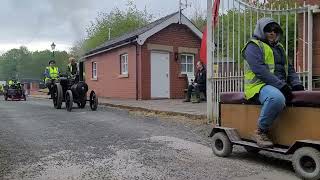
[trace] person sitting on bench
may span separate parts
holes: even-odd
[[[283,32],[279,24],[271,18],[261,18],[257,23],[253,37],[246,45],[242,51],[243,56],[245,60],[244,63],[245,70],[244,79],[245,83],[244,88],[245,99],[249,100],[258,101],[262,106],[257,125],[257,129],[253,136],[253,140],[261,147],[273,147],[273,142],[269,138],[271,126],[280,113],[284,110],[286,103],[292,99],[292,91],[296,91],[305,90],[292,64],[288,59],[284,47],[280,42],[280,38]]]
[[[206,70],[202,62],[200,61],[198,61],[196,66],[197,68],[197,73],[196,73],[194,82],[192,82],[188,87],[186,100],[185,98],[184,102],[190,102],[191,96],[192,91],[194,90],[197,94],[198,95],[200,95],[200,92],[203,92],[206,96]]]

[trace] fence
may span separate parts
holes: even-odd
[[[312,42],[313,6],[308,6],[304,4],[300,7],[290,1],[290,6],[289,4],[274,6],[273,4],[259,3],[251,3],[238,0],[221,0],[219,10],[219,20],[215,28],[212,28],[212,0],[208,0],[207,13],[208,11],[207,30],[208,34],[207,39],[207,45],[208,69],[207,74],[208,78],[207,85],[207,117],[210,122],[218,118],[219,112],[219,107],[218,105],[221,92],[239,92],[243,91],[244,84],[243,80],[244,68],[241,62],[242,57],[241,50],[252,36],[257,20],[263,17],[271,17],[280,24],[283,30],[283,34],[281,38],[281,43],[283,44],[289,60],[293,64],[303,83],[307,90],[312,90]]]

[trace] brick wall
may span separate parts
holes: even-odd
[[[180,75],[180,59],[175,60],[175,53],[178,53],[178,47],[198,48],[198,52],[195,56],[195,64],[199,59],[199,52],[201,41],[189,28],[184,25],[173,24],[166,28],[149,38],[141,48],[141,77],[140,82],[141,92],[139,98],[144,99],[150,99],[151,93],[151,74],[150,70],[151,64],[150,65],[151,51],[147,47],[147,43],[163,45],[172,46],[174,52],[170,52],[170,98],[184,98],[184,91],[183,91],[186,87],[186,78]]]
[[[316,76],[320,76],[320,14],[318,13],[319,14],[314,14],[313,19],[313,75]],[[299,39],[298,44],[298,48],[297,55],[298,63],[302,68],[303,56],[303,43]],[[298,38],[301,39],[303,38],[303,26],[304,28],[303,19],[303,15],[299,15],[298,20]],[[320,0],[306,0],[306,4],[315,5],[320,5]],[[301,5],[303,4],[303,0],[298,0],[299,4]],[[308,34],[307,33],[308,29],[306,27],[306,39]],[[308,50],[308,49],[306,44],[306,55]],[[306,15],[306,23],[307,21],[307,13]],[[307,62],[307,54],[305,58]],[[306,66],[307,68],[307,63]]]
[[[85,63],[85,67],[86,77],[85,75],[86,82],[89,86],[89,89],[95,90],[98,96],[104,97],[119,98],[125,98],[136,99],[136,45],[129,45],[121,48],[116,49],[99,55],[88,58]],[[128,77],[120,77],[120,55],[125,53],[129,54],[128,55]],[[92,80],[92,62],[97,62],[97,80]]]

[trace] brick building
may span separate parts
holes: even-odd
[[[312,54],[313,58],[313,66],[312,64],[313,77],[314,81],[313,82],[313,88],[318,89],[320,89],[320,13],[314,13],[313,16],[313,28],[312,33],[313,31],[313,37],[312,41],[313,45],[313,50]],[[307,38],[308,27],[304,25],[303,16],[302,14],[299,15],[298,24],[298,39],[303,39],[303,28],[305,27],[306,36]],[[303,43],[300,41],[298,41],[298,50],[297,54],[298,66],[299,64],[301,68],[302,67],[303,55],[302,50],[303,52]],[[299,5],[302,6],[304,2],[305,1],[306,5],[320,5],[320,0],[302,0],[298,0]],[[307,22],[307,14],[306,17],[305,22]],[[305,49],[306,53],[308,49],[306,45],[306,51]],[[305,56],[306,60],[307,58],[307,53]]]
[[[99,96],[103,97],[141,99],[172,98],[184,98],[184,89],[187,87],[186,76],[193,76],[195,69],[195,65],[199,58],[199,54],[202,34],[191,22],[191,21],[182,14],[174,13],[151,23],[146,26],[109,41],[87,53],[84,59],[84,66],[86,74],[86,81],[91,89],[94,89]]]

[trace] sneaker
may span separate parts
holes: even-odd
[[[264,148],[271,147],[273,146],[273,142],[271,141],[267,135],[267,133],[263,132],[260,130],[256,130],[254,136],[253,134],[253,139],[257,144],[260,147]]]

